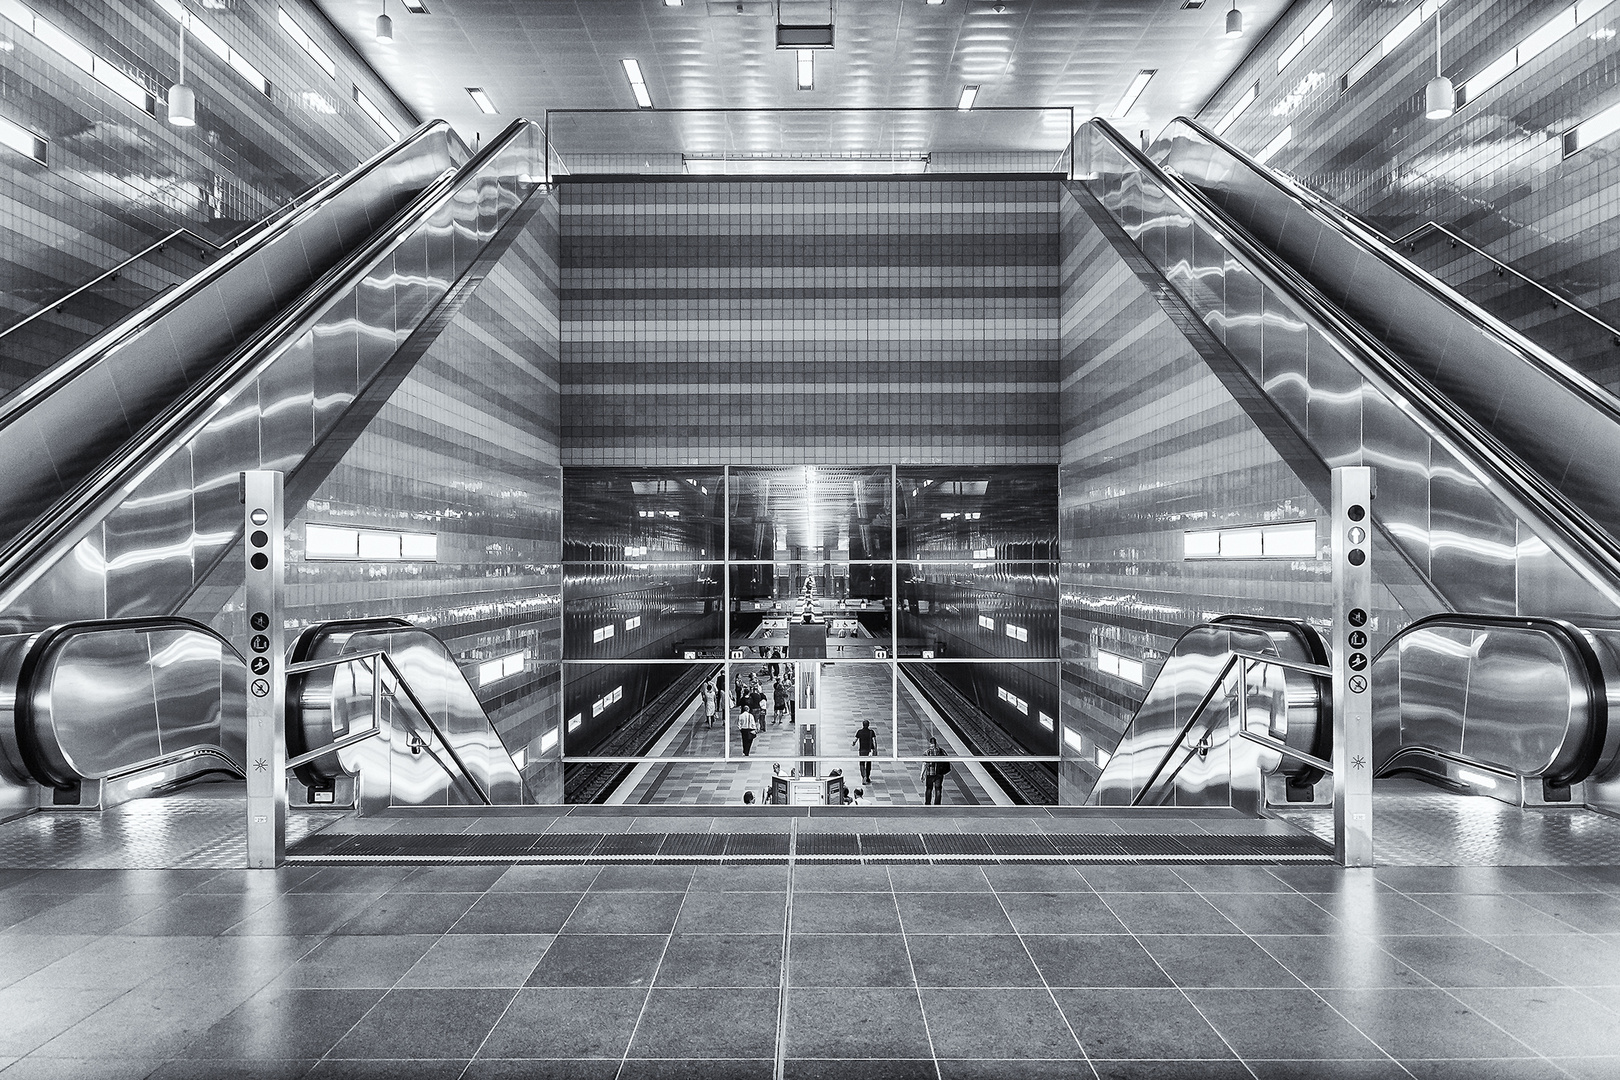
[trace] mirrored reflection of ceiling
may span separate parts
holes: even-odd
[[[1187,7],[1188,0],[999,0],[835,0],[835,49],[814,53],[814,89],[798,90],[795,52],[774,49],[775,0],[686,0],[680,7],[650,0],[411,0],[427,12],[414,14],[398,0],[314,0],[420,117],[448,119],[468,137],[492,135],[518,116],[541,117],[548,108],[632,108],[636,104],[620,61],[637,59],[656,108],[872,108],[956,106],[965,85],[979,85],[976,106],[1074,107],[1077,120],[1111,114],[1134,77],[1144,68],[1158,71],[1120,126],[1155,131],[1177,114],[1194,112],[1206,100],[1287,7],[1289,0],[1238,0],[1247,32],[1232,40],[1222,34],[1229,0]],[[781,0],[784,23],[825,23],[827,1]],[[372,37],[376,17],[385,6],[393,21],[394,43],[381,45]],[[482,87],[500,113],[483,115],[466,90]]]

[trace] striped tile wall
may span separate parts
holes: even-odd
[[[1057,183],[999,178],[992,183],[948,180],[702,181],[570,181],[560,184],[564,465],[761,463],[1052,463],[1057,453]]]

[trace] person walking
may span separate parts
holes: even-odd
[[[712,726],[716,710],[718,692],[714,680],[703,683],[702,692],[703,706],[707,725]]]
[[[925,788],[925,805],[940,805],[942,801],[943,781],[950,768],[950,763],[946,761],[926,761],[923,767],[922,776]],[[944,756],[935,738],[930,736],[925,756],[931,758],[940,758]]]
[[[857,730],[853,744],[859,748],[860,758],[860,772],[864,783],[870,784],[872,780],[872,757],[875,753],[877,741],[877,733],[870,725],[870,721],[863,721],[861,728]]]
[[[741,709],[741,714],[739,720],[739,728],[744,756],[750,756],[751,748],[757,733],[757,724],[752,711],[745,704]]]
[[[775,682],[774,691],[774,723],[779,725],[783,722],[788,710],[789,695],[785,684],[780,678]]]

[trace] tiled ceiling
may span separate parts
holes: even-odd
[[[1290,0],[1240,0],[1247,32],[1235,40],[1222,35],[1230,0],[1187,9],[1181,0],[952,0],[938,6],[915,0],[766,0],[688,0],[679,8],[650,0],[426,0],[428,14],[412,14],[397,0],[315,0],[396,91],[422,118],[447,118],[468,137],[493,134],[518,115],[539,118],[549,109],[635,107],[620,59],[637,58],[657,108],[807,108],[955,106],[964,84],[979,84],[978,106],[1074,107],[1078,119],[1111,112],[1138,70],[1154,67],[1159,72],[1121,127],[1156,130],[1175,115],[1197,110],[1287,7]],[[836,30],[836,49],[815,54],[815,90],[796,89],[794,52],[774,49],[775,22],[826,23],[830,9]],[[384,4],[393,20],[395,42],[385,46],[373,40],[373,25]],[[481,115],[465,91],[474,85],[487,90],[501,114]]]

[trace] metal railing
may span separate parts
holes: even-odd
[[[357,732],[351,732],[327,745],[290,758],[284,765],[288,773],[307,763],[374,738],[382,733],[382,706],[385,700],[399,706],[401,695],[434,736],[455,767],[453,772],[434,750],[432,744],[413,731],[406,732],[411,754],[426,753],[453,781],[464,780],[482,805],[493,805],[490,796],[476,781],[444,732],[430,714],[385,650],[374,651],[288,665],[285,672],[288,678],[321,670],[356,664],[372,676],[372,693],[371,726]],[[391,687],[385,679],[385,672],[394,679]]]
[[[1239,722],[1238,737],[1267,749],[1303,762],[1331,776],[1334,771],[1332,762],[1289,746],[1285,742],[1248,731],[1248,676],[1254,665],[1266,665],[1331,681],[1332,671],[1329,667],[1234,650],[1212,680],[1209,687],[1173,739],[1141,790],[1133,797],[1131,805],[1159,805],[1163,795],[1148,804],[1148,796],[1154,791],[1166,769],[1218,697],[1228,697],[1227,684],[1236,669]],[[1206,730],[1165,780],[1167,790],[1195,755],[1201,759],[1212,747]]]
[[[1397,237],[1385,237],[1391,246],[1405,246],[1408,251],[1415,250],[1417,240],[1432,234],[1443,235],[1454,246],[1464,247],[1496,266],[1499,272],[1513,275],[1516,279],[1545,296],[1556,306],[1564,308],[1585,320],[1602,332],[1608,335],[1615,346],[1620,346],[1620,329],[1577,304],[1574,300],[1560,294],[1442,224],[1430,220]],[[1291,178],[1292,182],[1302,187],[1297,179]]]
[[[0,330],[0,341],[49,314],[59,312],[76,298],[106,281],[115,279],[129,267],[184,237],[208,250],[203,257],[234,249],[253,237],[273,227],[280,221],[306,204],[340,178],[341,174],[332,174],[320,180],[302,193],[255,222],[249,224],[223,243],[218,243],[184,226],[177,228],[158,240],[81,285],[45,304],[11,325]]]

